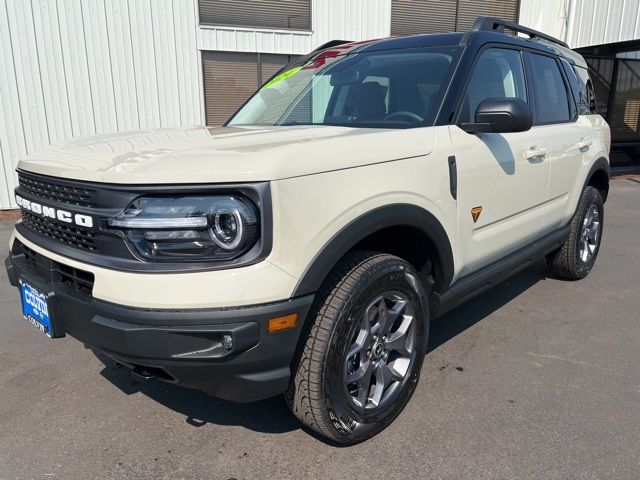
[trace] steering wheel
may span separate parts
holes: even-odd
[[[408,119],[419,122],[423,122],[424,118],[413,112],[407,111],[395,111],[385,116],[383,120],[392,120],[398,117]]]

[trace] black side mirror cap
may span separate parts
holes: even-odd
[[[504,133],[528,131],[531,128],[533,117],[531,109],[527,103],[520,99],[516,98],[489,98],[484,100],[478,105],[475,116],[475,123],[465,123],[458,125],[464,130],[468,132]]]

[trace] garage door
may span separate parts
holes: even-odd
[[[234,52],[203,52],[203,67],[205,107],[206,121],[207,125],[222,125],[250,95],[264,82],[289,62],[291,57],[287,55],[244,53]]]

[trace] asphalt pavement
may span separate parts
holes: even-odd
[[[354,479],[414,478],[429,479],[640,479],[640,191],[639,178],[614,179],[606,208],[604,241],[596,266],[587,279],[575,283],[548,277],[541,262],[434,322],[428,355],[413,399],[392,426],[369,442],[345,448],[332,447],[301,429],[281,397],[246,405],[233,404],[167,383],[139,383],[127,371],[97,357],[72,338],[50,341],[21,319],[17,290],[7,284],[5,272],[0,276],[0,479],[278,479],[287,478]],[[0,222],[0,244],[6,246],[13,223]]]

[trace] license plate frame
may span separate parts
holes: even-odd
[[[26,321],[50,338],[55,338],[55,331],[50,309],[49,295],[31,283],[21,278],[18,278],[23,316]]]

